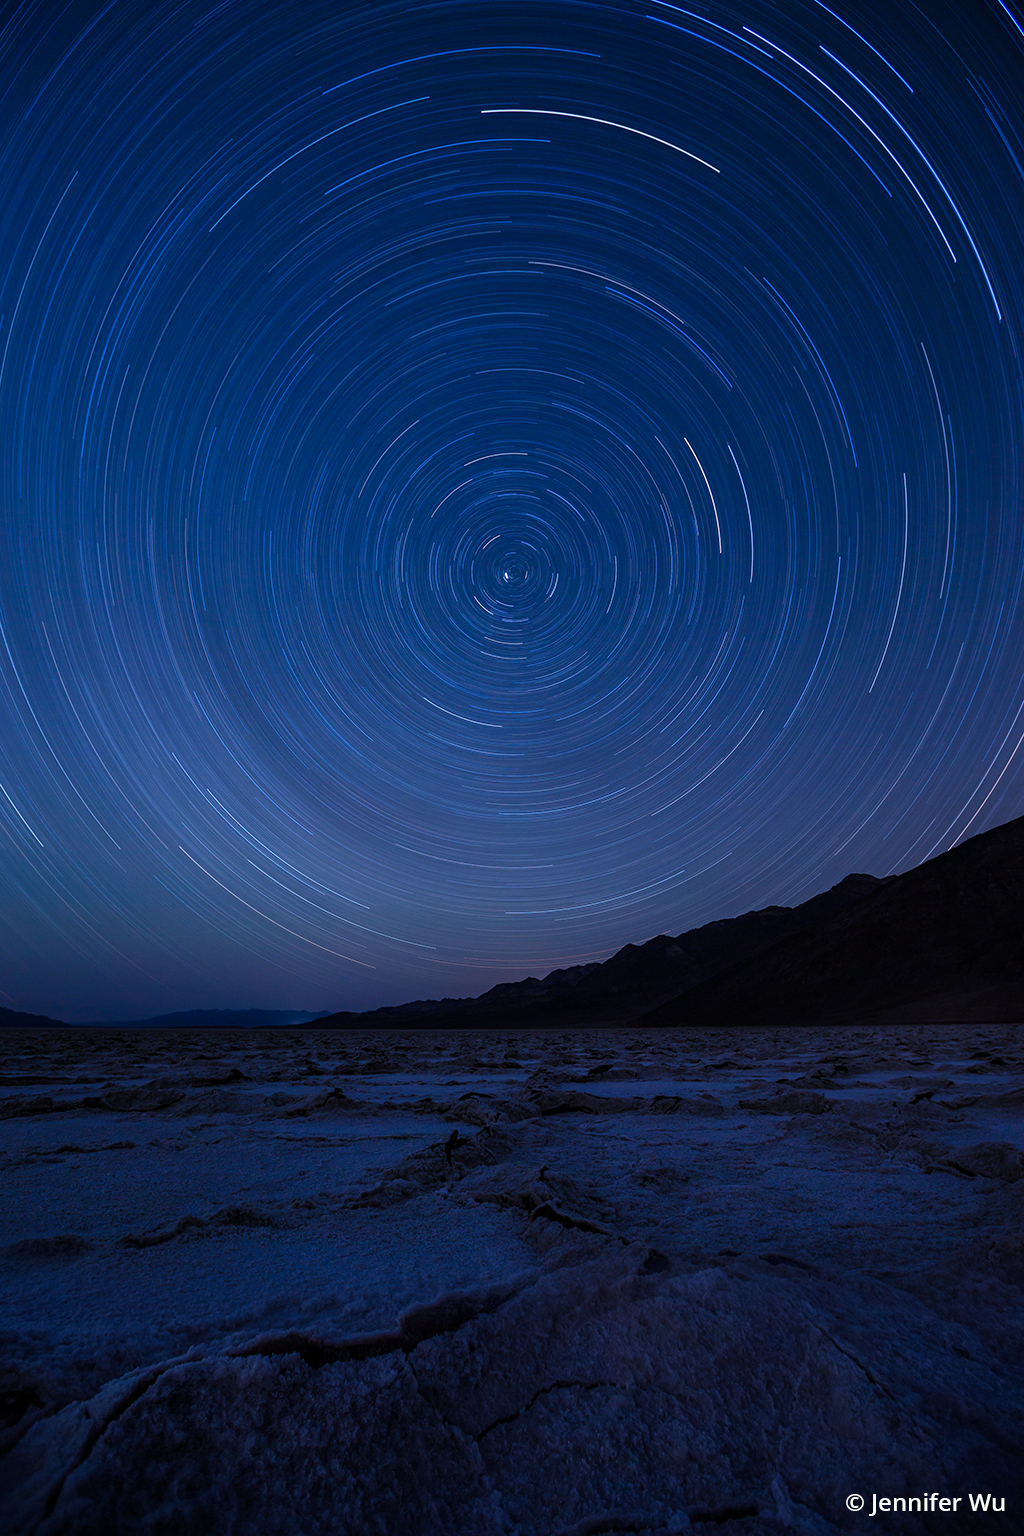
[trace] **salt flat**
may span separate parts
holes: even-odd
[[[4,1488],[10,1529],[21,1532],[298,1531],[549,1536],[558,1531],[680,1531],[716,1522],[735,1532],[856,1530],[869,1516],[846,1509],[848,1494],[992,1493],[1008,1500],[1004,1516],[957,1509],[955,1531],[1024,1528],[1021,1287],[1024,1282],[1024,1041],[1015,1026],[947,1026],[817,1031],[519,1031],[486,1033],[275,1031],[8,1031],[0,1098]],[[939,1517],[909,1508],[884,1516],[889,1531],[936,1530]]]

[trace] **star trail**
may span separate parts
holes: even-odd
[[[799,902],[853,871],[898,872],[1024,810],[1022,239],[1024,235],[1024,34],[1020,12],[1000,0],[894,7],[864,0],[730,0],[712,5],[563,3],[352,4],[268,1],[36,4],[14,8],[1,34],[0,527],[0,1004],[74,1019],[128,1017],[186,1007],[369,1007],[419,996],[462,995],[771,902]]]

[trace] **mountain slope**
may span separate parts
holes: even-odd
[[[444,1028],[598,1025],[628,1022],[646,1010],[811,924],[825,920],[881,890],[886,882],[864,874],[852,874],[831,889],[794,908],[774,906],[714,922],[676,936],[659,935],[641,945],[627,944],[607,961],[556,970],[544,977],[499,984],[477,998],[421,1001],[365,1013],[343,1012],[318,1020],[318,1027],[383,1028],[421,1027]]]
[[[642,1016],[644,1025],[788,1024],[875,1017],[882,1021],[957,1018],[1000,1021],[1024,1020],[1024,817],[981,834],[889,882],[873,896],[724,970]]]
[[[0,1007],[0,1027],[25,1028],[54,1027],[66,1027],[64,1021],[45,1016],[21,1012]]]
[[[225,1009],[195,1010],[127,1021],[90,1021],[78,1024],[68,1024],[63,1020],[0,1008],[0,1027],[27,1028],[53,1027],[68,1028],[209,1028],[216,1027],[249,1028],[308,1023],[320,1018],[321,1014],[295,1010],[229,1010]]]
[[[80,1027],[141,1028],[175,1029],[180,1028],[255,1028],[309,1023],[320,1018],[322,1014],[296,1010],[275,1010],[253,1009],[243,1010],[221,1009],[196,1009],[126,1021],[92,1021]]]

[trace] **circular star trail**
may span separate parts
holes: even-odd
[[[857,0],[665,4],[113,4],[16,8],[2,33],[0,712],[4,1003],[70,1017],[130,1016],[185,1006],[371,1006],[419,995],[460,995],[769,902],[802,900],[856,868],[884,875],[1024,810],[1021,233],[1024,222],[1021,15],[999,0],[898,10]]]

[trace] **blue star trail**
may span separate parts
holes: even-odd
[[[0,923],[2,1004],[69,1018],[130,1017],[194,1006],[368,1007],[418,996],[461,995],[770,902],[801,901],[854,869],[894,873],[1024,811],[1022,288],[1024,32],[1010,4],[735,3],[341,4],[111,2],[16,7],[0,33],[0,247]]]

